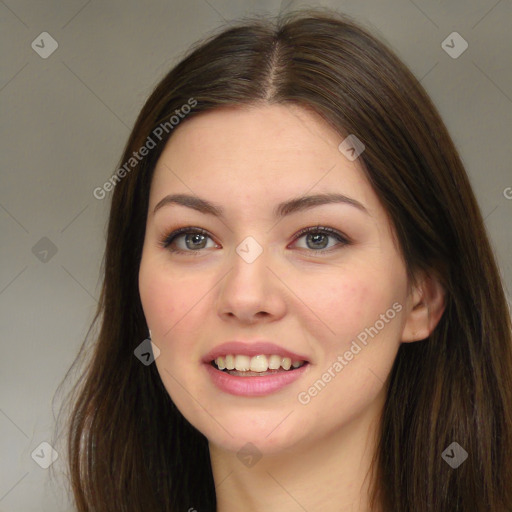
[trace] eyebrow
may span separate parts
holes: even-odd
[[[275,218],[281,218],[297,212],[307,210],[322,205],[336,203],[348,204],[369,215],[369,213],[363,204],[354,199],[339,193],[325,193],[299,197],[280,203],[274,210],[273,214]],[[193,209],[201,213],[211,215],[222,218],[224,217],[224,209],[219,205],[196,196],[185,194],[174,194],[166,196],[158,202],[153,211],[153,215],[161,208],[167,205],[178,204]]]

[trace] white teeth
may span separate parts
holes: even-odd
[[[231,370],[233,370],[235,367],[235,363],[234,356],[232,355],[226,355],[225,362],[226,369]]]
[[[250,368],[250,357],[245,355],[236,355],[235,358],[235,369],[238,371],[248,371]]]
[[[282,361],[281,365],[285,370],[289,370],[292,362],[290,358],[286,358],[286,357],[282,359]]]
[[[291,358],[286,357],[282,357],[278,355],[257,355],[252,357],[244,355],[236,355],[231,354],[224,356],[220,356],[214,360],[220,371],[225,369],[229,370],[261,372],[265,372],[268,370],[277,370],[282,367],[285,370],[290,370],[291,366],[295,369],[300,367],[306,362],[302,361],[292,361]]]
[[[252,357],[250,363],[250,370],[256,372],[263,372],[267,370],[268,368],[268,361],[266,356],[264,355],[258,355]]]
[[[269,359],[269,363],[268,368],[271,369],[276,370],[280,367],[282,359],[280,356],[276,355],[271,355]]]

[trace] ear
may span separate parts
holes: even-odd
[[[430,335],[437,325],[445,309],[445,292],[444,288],[437,278],[427,274],[423,274],[417,285],[413,289],[409,297],[409,311],[405,320],[401,341],[404,342],[412,342],[426,339]]]

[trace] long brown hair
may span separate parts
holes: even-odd
[[[373,503],[381,503],[384,512],[512,511],[512,341],[510,316],[498,270],[477,202],[457,151],[440,116],[423,87],[391,49],[350,18],[328,9],[313,9],[273,18],[257,17],[244,20],[201,41],[161,80],[139,114],[120,162],[126,168],[114,185],[103,268],[104,278],[98,309],[92,326],[100,326],[88,353],[85,341],[74,365],[88,354],[86,365],[67,402],[71,406],[66,427],[70,481],[78,512],[215,510],[216,502],[207,439],[181,415],[166,392],[155,365],[144,366],[133,354],[148,332],[139,297],[138,279],[152,174],[164,146],[175,129],[168,121],[184,105],[195,104],[178,120],[180,124],[200,113],[226,105],[295,104],[318,112],[340,135],[355,134],[367,147],[360,156],[366,175],[392,220],[410,279],[420,270],[434,273],[446,290],[446,307],[440,322],[427,341],[402,344],[391,371],[378,448],[374,459],[376,484],[372,492]],[[455,441],[468,453],[468,459],[455,470],[440,455]],[[127,168],[125,164],[152,137],[155,145],[146,156]],[[166,130],[153,131],[167,121]]]

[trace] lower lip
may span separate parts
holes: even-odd
[[[224,392],[239,396],[263,396],[279,390],[295,381],[299,378],[308,370],[309,364],[305,364],[301,367],[291,371],[284,371],[272,375],[243,377],[230,375],[226,372],[217,369],[209,363],[205,363],[206,369],[215,385]]]

